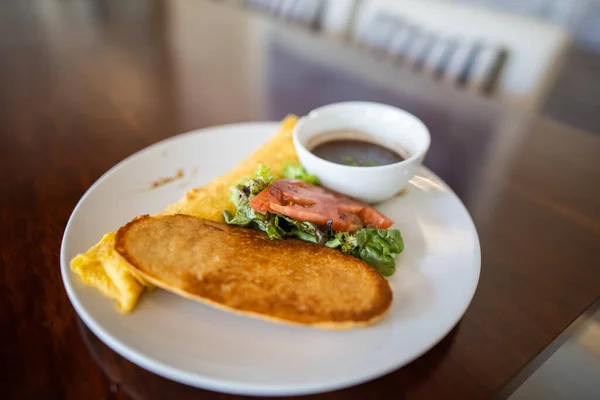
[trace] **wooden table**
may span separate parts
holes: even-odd
[[[26,2],[4,2],[0,14],[0,167],[3,185],[0,200],[0,258],[2,363],[1,386],[8,398],[70,398],[75,399],[200,397],[204,399],[234,398],[179,385],[140,369],[108,349],[79,322],[63,288],[58,268],[61,237],[70,213],[82,194],[102,173],[124,157],[152,143],[187,130],[229,122],[279,119],[289,112],[301,114],[321,104],[344,100],[375,100],[412,111],[428,125],[434,139],[426,164],[446,181],[465,202],[476,223],[482,246],[482,275],[475,298],[459,325],[431,351],[405,368],[357,387],[317,396],[326,399],[361,398],[488,398],[495,394],[600,296],[600,138],[538,116],[525,114],[433,82],[351,46],[215,2],[202,0],[176,1],[106,1],[72,2],[45,0]]]

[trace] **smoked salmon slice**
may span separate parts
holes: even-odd
[[[369,205],[340,194],[333,192],[322,187],[310,184],[300,180],[290,179],[281,179],[274,182],[250,200],[249,204],[252,209],[262,214],[269,212],[282,214],[297,221],[307,221],[323,226],[331,221],[331,227],[334,231],[343,232],[353,232],[360,228],[366,227],[370,228],[387,229],[393,224],[391,220]]]

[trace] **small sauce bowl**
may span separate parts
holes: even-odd
[[[372,203],[379,202],[392,197],[406,188],[407,184],[421,164],[430,146],[430,134],[423,122],[413,115],[403,110],[388,105],[371,102],[343,102],[332,104],[315,109],[298,121],[293,130],[293,141],[300,162],[308,172],[317,176],[325,187],[365,202]],[[328,140],[345,139],[338,137],[327,137],[326,133],[344,129],[363,132],[365,137],[356,137],[356,133],[346,139],[358,139],[375,143],[388,148],[403,156],[404,160],[392,164],[366,167],[337,164],[314,155],[311,151],[315,146]]]

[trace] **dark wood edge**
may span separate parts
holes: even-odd
[[[600,308],[600,296],[576,319],[530,362],[522,369],[498,392],[494,398],[499,400],[508,398],[535,372],[568,340],[573,337],[577,330],[581,328],[585,323],[589,321]]]

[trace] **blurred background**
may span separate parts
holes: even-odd
[[[600,0],[307,0],[228,0],[242,6],[346,40],[356,43],[378,56],[390,58],[405,68],[411,68],[435,79],[465,86],[469,90],[478,91],[519,107],[543,113],[555,119],[596,133],[600,126]]]
[[[220,3],[225,7],[239,8],[306,29],[317,35],[327,35],[332,40],[343,41],[352,46],[360,47],[365,54],[381,63],[393,64],[398,70],[409,70],[439,84],[458,87],[530,112],[543,114],[561,122],[593,132],[600,132],[600,0],[202,0],[207,2]],[[166,23],[165,11],[176,13],[188,2],[176,2],[168,7],[160,1],[139,1],[117,2],[105,0],[96,2],[40,1],[27,2],[51,29],[57,29],[65,15],[65,6],[78,15],[72,19],[84,23],[86,13],[103,14],[114,24],[115,17],[159,19]],[[246,48],[240,51],[252,52],[252,33],[248,27]],[[232,36],[244,30],[237,27],[230,30]],[[111,8],[120,10],[111,17]],[[196,31],[203,32],[200,25]]]
[[[563,129],[573,136],[578,132],[533,118],[537,113],[596,135],[600,134],[600,0],[64,0],[16,0],[5,3],[0,15],[0,121],[4,122],[2,133],[39,162],[19,171],[33,171],[37,183],[51,182],[52,215],[58,214],[65,224],[76,198],[105,170],[134,151],[171,135],[204,126],[260,119],[277,120],[289,112],[301,114],[325,103],[354,99],[386,102],[406,109],[423,119],[437,136],[428,157],[428,167],[440,172],[477,220],[480,235],[488,238],[493,227],[502,224],[499,204],[517,210],[498,182],[522,179],[522,194],[539,180],[534,203],[552,209],[597,233],[593,192],[586,175],[595,170],[593,148],[582,133],[568,150],[581,155],[559,179],[534,157],[540,154],[563,156],[558,148],[544,148]],[[555,342],[545,363],[517,378],[509,390],[514,399],[600,399],[600,313],[594,311]],[[86,154],[84,168],[69,164],[57,174],[67,154]],[[23,172],[14,179],[28,195],[32,178]],[[527,216],[532,208],[523,208],[516,217]],[[565,243],[575,253],[576,245]],[[13,154],[6,151],[0,160]]]

